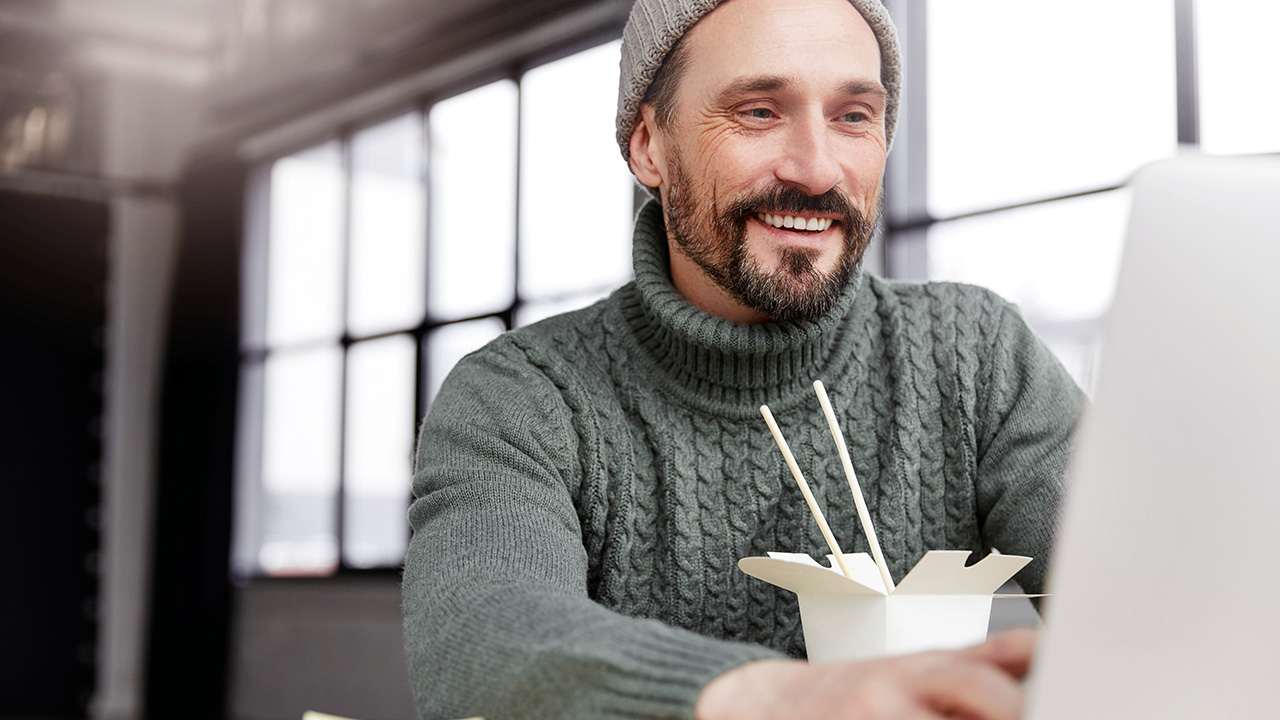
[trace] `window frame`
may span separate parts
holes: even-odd
[[[414,345],[414,433],[428,409],[432,367],[426,345],[433,331],[478,320],[497,319],[506,331],[516,328],[522,308],[565,298],[527,298],[520,284],[520,174],[522,158],[523,78],[528,72],[561,59],[621,39],[622,24],[616,23],[581,35],[572,40],[422,92],[324,132],[304,133],[254,158],[245,190],[245,239],[242,266],[242,328],[239,350],[240,401],[236,426],[235,493],[230,571],[235,582],[277,582],[400,573],[400,566],[360,567],[349,565],[345,555],[347,488],[346,466],[348,358],[352,346],[398,335],[411,337]],[[512,302],[494,311],[454,318],[436,317],[430,306],[430,260],[433,241],[429,212],[433,203],[430,111],[436,104],[503,79],[516,84],[513,238],[514,265]],[[275,353],[336,346],[341,349],[341,382],[334,532],[338,558],[332,572],[273,574],[263,568],[258,558],[266,533],[263,517],[267,501],[262,469],[266,361]],[[353,141],[360,132],[411,113],[418,120],[421,158],[418,180],[424,197],[420,239],[423,246],[423,311],[418,323],[363,335],[352,335],[348,326],[352,232]],[[271,173],[275,162],[330,142],[338,143],[342,170],[342,333],[334,340],[309,341],[271,346],[266,335],[271,201]],[[646,199],[639,189],[631,196],[633,212]],[[610,289],[604,287],[570,294],[573,298]],[[406,510],[412,497],[405,495]]]

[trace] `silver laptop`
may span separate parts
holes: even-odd
[[[1031,683],[1030,720],[1133,719],[1192,720],[1280,718],[1280,157],[1223,158],[1185,157],[1150,166],[1135,179],[1133,208],[1114,305],[1105,322],[1094,404],[1085,416],[1073,459],[1067,500],[1050,580],[1045,630]]]

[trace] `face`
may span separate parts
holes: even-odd
[[[632,164],[640,181],[659,188],[666,214],[673,280],[679,290],[698,307],[734,321],[803,320],[825,313],[840,294],[869,240],[885,162],[884,92],[879,82],[879,48],[871,29],[847,0],[730,0],[703,18],[683,38],[689,61],[676,89],[675,111],[670,125],[657,127],[652,107],[642,106],[642,121],[631,138]]]

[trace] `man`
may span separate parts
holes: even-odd
[[[846,547],[868,549],[810,385],[819,378],[830,388],[892,572],[898,580],[929,549],[1001,550],[1037,558],[1017,578],[1032,593],[1043,583],[1069,438],[1082,399],[1074,384],[1006,302],[973,287],[889,283],[861,272],[861,256],[870,239],[898,100],[898,53],[893,28],[876,0],[638,0],[624,36],[618,123],[619,144],[637,178],[661,199],[640,210],[634,237],[635,280],[598,305],[505,335],[458,364],[422,427],[410,520],[415,530],[405,568],[406,647],[419,707],[424,717],[549,718],[820,718],[1016,717],[1033,640],[1029,633],[1000,636],[977,648],[860,663],[806,664],[795,596],[739,573],[736,560],[777,550],[825,555],[824,543],[756,410],[771,405]]]

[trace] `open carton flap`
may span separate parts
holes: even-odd
[[[822,565],[805,553],[769,552],[768,557],[754,557],[741,559],[737,565],[744,573],[799,594],[887,595],[874,562],[867,553],[848,553],[845,558],[853,578],[845,578],[837,568],[833,556],[826,556],[831,566]],[[894,594],[915,595],[991,595],[1032,560],[1024,556],[992,554],[970,567],[964,565],[971,551],[934,551],[928,552],[896,587]],[[1000,594],[995,598],[1039,597],[1035,595]]]
[[[798,594],[821,594],[886,595],[876,564],[867,553],[846,553],[844,557],[854,579],[847,578],[841,574],[838,568],[823,566],[807,554],[795,553],[770,552],[768,557],[752,557],[740,559],[738,566],[742,572]],[[827,560],[835,565],[834,559],[829,555]]]
[[[971,555],[971,551],[944,551],[934,550],[927,553],[897,586],[895,593],[922,595],[991,595],[1015,574],[1031,561],[1030,557],[1009,555],[991,554],[972,566],[966,567],[964,562]]]

